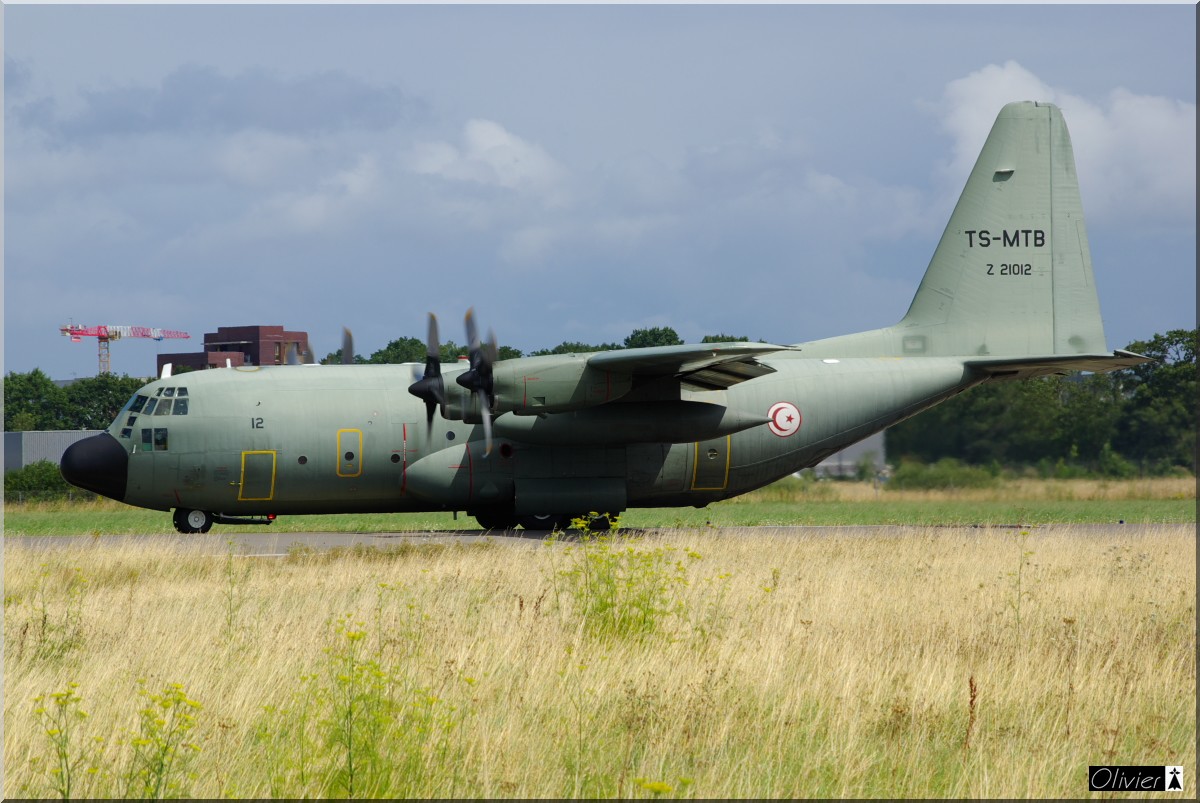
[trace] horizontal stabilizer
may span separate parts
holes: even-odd
[[[1155,360],[1132,352],[1118,350],[1111,354],[1073,354],[1047,355],[1016,358],[979,358],[967,360],[965,364],[969,367],[985,374],[991,379],[1024,379],[1055,374],[1064,374],[1070,371],[1083,371],[1099,373],[1128,368]]]

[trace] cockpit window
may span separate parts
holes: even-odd
[[[144,406],[143,413],[149,415],[153,413],[158,400],[157,398],[149,398]]]
[[[156,390],[155,396],[160,398],[163,394],[164,388],[160,387]]]
[[[185,396],[184,398],[176,398],[174,403],[173,414],[176,415],[186,415],[188,412],[189,400]]]
[[[177,391],[177,397],[184,397],[188,396],[188,391],[186,387],[179,387]]]
[[[167,388],[163,389],[163,396],[169,398],[174,397],[176,388],[172,387]]]
[[[159,400],[156,408],[154,412],[155,416],[171,415],[173,399],[168,398],[164,398]]]
[[[149,397],[140,394],[136,394],[131,400],[130,412],[135,413],[141,412]]]

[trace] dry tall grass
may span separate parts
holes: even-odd
[[[1195,530],[1182,527],[1099,537],[1060,527],[1034,531],[915,529],[884,538],[845,534],[788,539],[745,532],[688,533],[598,544],[505,543],[481,547],[421,546],[386,553],[302,554],[275,560],[172,552],[166,549],[5,550],[5,796],[54,796],[70,774],[75,796],[133,796],[157,778],[165,792],[199,797],[340,796],[499,797],[646,796],[749,797],[837,796],[1082,797],[1089,763],[1181,764],[1195,792]]]
[[[761,501],[803,501],[814,496],[832,501],[856,502],[884,497],[896,501],[931,502],[952,500],[982,502],[1018,499],[1028,502],[1041,501],[1107,501],[1195,499],[1197,490],[1195,477],[1151,477],[1135,479],[1013,479],[998,480],[995,485],[982,488],[931,489],[891,489],[872,482],[783,480],[732,501],[751,504]]]

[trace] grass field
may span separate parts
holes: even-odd
[[[1088,536],[1068,525],[1034,529],[915,528],[878,539],[834,531],[813,538],[696,530],[570,543],[540,541],[322,553],[298,551],[282,559],[104,546],[103,539],[63,550],[5,549],[4,796],[207,797],[1084,797],[1088,764],[1179,764],[1185,766],[1185,797],[1195,797],[1195,527],[1189,523],[1163,531],[1130,526],[1118,536]]]
[[[628,528],[684,528],[803,524],[812,525],[846,525],[850,524],[975,525],[1071,523],[1183,523],[1196,521],[1196,482],[1192,477],[1118,481],[1082,480],[1022,480],[1003,482],[991,488],[929,491],[886,491],[869,483],[804,481],[790,478],[749,494],[703,508],[644,509],[625,512],[621,523]],[[6,504],[4,530],[11,535],[127,534],[174,532],[169,514],[133,508],[117,502],[102,500],[98,502]],[[305,516],[282,517],[270,528],[274,531],[375,532],[423,530],[479,529],[473,518],[442,513]]]
[[[630,511],[621,522],[649,533],[595,541],[416,547],[319,553],[297,550],[284,560],[248,559],[223,546],[209,554],[105,545],[104,539],[58,551],[5,546],[5,797],[26,797],[1082,797],[1089,763],[1182,763],[1189,793],[1195,789],[1195,484],[1189,480],[1017,481],[972,491],[882,491],[869,484],[787,481],[703,510]],[[171,533],[169,515],[98,503],[7,505],[4,530],[10,534]],[[276,530],[476,529],[469,517],[381,516],[285,517]],[[843,533],[791,538],[726,528],[758,524],[887,524],[919,525],[879,539]],[[1085,536],[1070,524],[1121,520],[1131,525],[1118,536]],[[946,525],[1036,523],[1037,529],[966,529]],[[1135,524],[1178,522],[1164,533]]]

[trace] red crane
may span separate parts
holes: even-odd
[[[110,360],[109,345],[111,341],[127,337],[147,338],[160,341],[164,339],[187,339],[191,336],[186,332],[138,326],[112,325],[86,326],[70,324],[59,327],[61,334],[70,337],[72,342],[81,342],[83,337],[98,337],[99,367],[99,374],[110,373]]]

